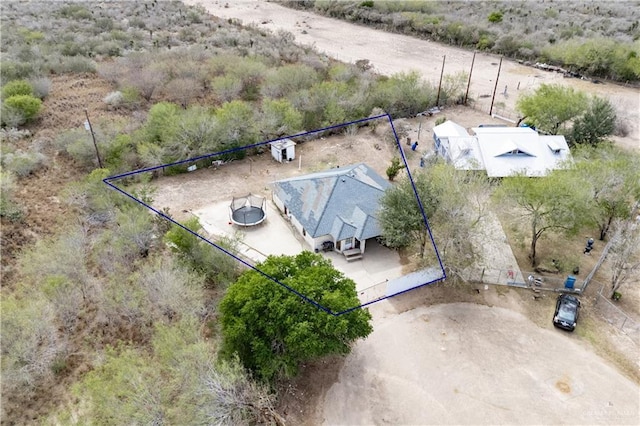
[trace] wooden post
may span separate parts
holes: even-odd
[[[492,115],[492,111],[494,103],[495,97],[496,92],[499,78],[501,67],[503,57],[500,58],[499,66],[496,79],[493,93],[492,98],[490,110],[489,115]]]
[[[90,131],[92,138],[97,157],[100,168],[103,168],[103,166],[99,152],[96,141],[94,132],[93,131],[92,126],[89,119],[88,111],[86,108],[84,109],[87,120],[88,130]]]
[[[467,87],[464,99],[464,105],[467,105],[467,102],[470,85],[473,68],[476,54],[476,51],[474,51],[469,75]]]
[[[445,63],[446,57],[446,55],[443,55],[443,61],[439,84],[438,88],[437,97],[436,106],[440,107],[439,102],[441,89],[441,85],[443,76]]]

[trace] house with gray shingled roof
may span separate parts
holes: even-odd
[[[273,183],[273,201],[305,239],[313,250],[319,250],[332,245],[336,251],[343,253],[348,260],[354,260],[362,257],[367,240],[381,235],[381,231],[377,218],[379,199],[391,184],[363,162],[345,167],[335,168],[324,171],[277,181]]]

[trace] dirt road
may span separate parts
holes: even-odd
[[[390,302],[375,306],[374,315],[376,323],[372,335],[357,344],[339,373],[338,380],[324,396],[323,424],[597,424],[638,424],[640,417],[637,385],[606,364],[567,333],[537,327],[521,314],[509,309],[465,303],[445,304],[417,308],[397,315]]]
[[[468,51],[428,41],[372,29],[302,11],[285,8],[276,4],[261,1],[239,0],[232,1],[218,0],[184,0],[188,4],[202,4],[209,12],[218,17],[239,19],[246,24],[254,24],[273,31],[284,30],[291,32],[298,43],[315,46],[318,50],[345,62],[354,62],[360,59],[368,59],[377,71],[386,75],[413,70],[419,71],[427,81],[437,85],[445,55],[445,74],[455,74],[459,72],[469,72],[473,54]],[[624,122],[629,132],[625,138],[615,137],[616,142],[629,148],[640,150],[640,90],[611,84],[594,84],[589,81],[563,77],[559,74],[524,66],[508,60],[503,60],[496,92],[494,111],[515,117],[514,106],[519,94],[534,90],[542,83],[554,83],[566,85],[610,99],[617,109],[619,118]],[[488,113],[498,69],[499,56],[478,53],[475,59],[469,95],[476,100],[476,107]]]

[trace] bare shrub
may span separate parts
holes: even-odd
[[[51,71],[57,74],[72,73],[93,73],[97,71],[96,63],[91,59],[81,56],[60,56],[48,58],[48,66]]]
[[[115,92],[110,92],[103,100],[108,106],[114,108],[118,108],[123,104],[124,98],[123,94],[119,91],[113,91]]]
[[[453,75],[445,75],[443,79],[441,94],[441,104],[447,105],[455,103],[460,104],[463,102],[468,75],[465,71],[459,72]]]
[[[58,153],[64,152],[65,154],[67,151],[67,147],[75,143],[78,139],[82,139],[86,137],[87,133],[85,129],[79,128],[74,128],[57,134],[54,140],[54,146]]]
[[[165,86],[164,91],[168,99],[179,104],[184,108],[185,108],[204,91],[201,84],[195,78],[177,78],[172,80]]]
[[[31,84],[33,88],[33,95],[41,99],[45,98],[49,94],[51,87],[51,79],[44,77],[39,77],[31,80]]]
[[[1,345],[2,361],[2,375],[3,399],[10,395],[14,397],[18,396],[28,396],[32,390],[44,380],[52,376],[52,366],[57,357],[65,351],[65,343],[59,336],[55,321],[55,314],[50,304],[41,298],[32,297],[20,299],[13,296],[2,298],[1,304],[3,313],[0,320],[2,325]]]
[[[237,99],[242,90],[243,86],[242,80],[234,75],[226,75],[222,76],[216,77],[211,81],[211,87],[217,98],[222,102],[228,102]]]
[[[5,154],[2,159],[2,163],[5,168],[21,178],[27,176],[45,165],[46,161],[46,156],[39,152],[26,152],[18,149],[16,152]]]
[[[97,301],[99,321],[106,327],[116,330],[124,338],[128,340],[141,340],[145,341],[151,336],[153,320],[147,297],[144,290],[120,274],[115,274],[112,278],[103,284],[98,293]]]
[[[20,130],[15,127],[11,127],[5,128],[0,129],[0,142],[7,142],[14,143],[20,140],[31,136],[31,132],[26,129]]]
[[[99,76],[105,79],[111,83],[115,84],[119,83],[125,74],[126,69],[120,61],[115,62],[106,62],[100,63],[97,69]]]
[[[630,134],[629,124],[627,120],[620,118],[618,118],[615,123],[614,133],[612,133],[616,136],[621,137],[626,137]]]
[[[206,311],[203,302],[203,289],[204,283],[202,277],[179,266],[170,260],[163,259],[159,257],[150,262],[138,273],[136,282],[145,290],[148,299],[159,317],[171,320],[178,317],[185,317],[202,318]]]
[[[88,253],[88,238],[86,230],[80,227],[76,227],[67,230],[62,234],[40,241],[33,247],[22,254],[19,260],[22,273],[25,280],[30,283],[37,283],[49,277],[62,277],[81,292],[83,299],[91,298],[91,282],[89,273],[84,262]]]
[[[112,40],[108,40],[98,44],[94,48],[94,53],[98,55],[109,56],[119,56],[122,51],[122,46],[118,43]]]
[[[14,174],[0,167],[0,191],[2,194],[3,198],[11,195],[16,188],[16,180]]]
[[[152,99],[153,95],[158,88],[164,81],[166,79],[166,75],[161,71],[156,69],[142,68],[144,69],[131,68],[128,73],[125,81],[121,81],[121,83],[129,87],[135,88],[141,97],[148,102]]]
[[[18,221],[22,219],[23,215],[23,210],[13,199],[13,195],[16,188],[16,181],[15,177],[11,172],[4,170],[0,167],[0,192],[2,195],[0,198],[0,216],[8,219],[12,221]]]
[[[223,75],[232,75],[238,78],[242,81],[242,97],[246,100],[254,100],[258,97],[261,84],[268,67],[261,61],[255,58],[243,58],[231,55],[222,55],[211,58],[209,62],[209,72],[215,76]]]
[[[24,114],[20,109],[8,107],[7,105],[3,104],[1,108],[0,120],[4,126],[12,128],[16,128],[22,124],[26,121]]]

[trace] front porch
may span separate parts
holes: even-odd
[[[347,261],[349,262],[357,260],[361,260],[363,257],[362,252],[360,248],[354,248],[342,251],[342,253]]]

